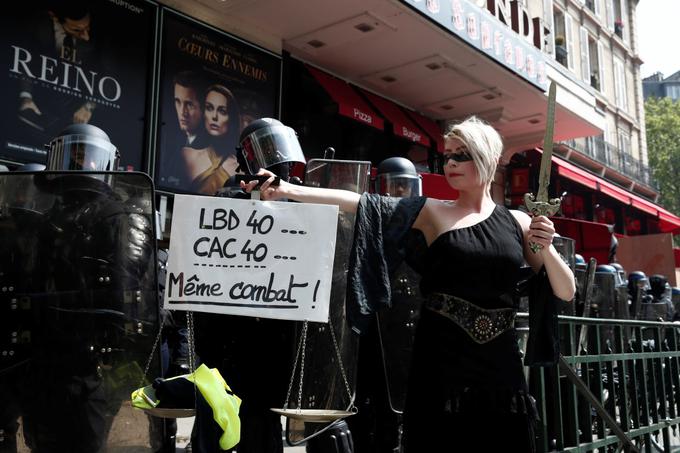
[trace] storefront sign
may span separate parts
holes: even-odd
[[[280,71],[280,58],[231,36],[163,10],[163,48],[161,58],[159,145],[157,152],[155,178],[157,187],[175,192],[201,193],[213,195],[237,169],[236,148],[241,130],[253,120],[262,117],[277,118]]]
[[[539,49],[533,45],[536,33],[541,33],[542,27],[529,18],[528,14],[516,1],[494,0],[402,0],[439,24],[469,44],[477,48],[493,59],[543,90],[547,89],[546,63],[541,49],[542,39],[539,43]],[[486,9],[477,5],[486,5]]]
[[[121,153],[121,169],[142,170],[142,158],[145,136],[147,74],[157,7],[149,3],[132,0],[95,0],[87,2],[72,0],[49,2],[27,0],[13,3],[0,20],[0,41],[3,47],[2,59],[3,70],[0,74],[0,94],[4,100],[0,134],[0,159],[16,162],[46,162],[45,145],[71,123],[90,123],[104,130]]]
[[[329,305],[338,215],[338,206],[280,202],[271,202],[177,195],[174,205],[164,308],[268,318],[328,322]]]

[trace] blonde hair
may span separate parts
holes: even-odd
[[[474,116],[471,116],[462,122],[451,125],[444,135],[444,139],[455,139],[461,141],[467,148],[475,164],[480,181],[489,186],[494,178],[498,162],[501,156],[503,149],[503,145],[502,140],[498,132],[490,125]]]

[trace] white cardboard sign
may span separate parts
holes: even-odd
[[[328,321],[330,295],[335,247],[338,212],[338,206],[282,202],[247,200],[181,195],[175,195],[164,304],[164,308],[178,310],[197,311],[290,320]]]

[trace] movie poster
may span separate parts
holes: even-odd
[[[236,147],[241,130],[253,120],[262,117],[277,118],[281,59],[276,56],[223,33],[199,25],[176,14],[164,11],[161,65],[159,128],[159,143],[156,156],[156,187],[170,191],[213,195],[237,169]]]
[[[0,20],[0,41],[3,69],[0,73],[0,91],[3,100],[0,127],[0,161],[46,163],[46,144],[71,123],[88,123],[97,126],[106,132],[121,154],[120,170],[142,170],[145,135],[148,76],[157,6],[140,0],[21,0],[5,10]]]

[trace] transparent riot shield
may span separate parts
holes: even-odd
[[[353,238],[354,214],[339,212],[329,317],[329,322],[325,324],[312,323],[302,324],[298,330],[298,353],[286,400],[287,408],[304,408],[308,416],[299,411],[300,417],[293,410],[288,417],[286,435],[289,443],[298,444],[310,439],[332,426],[337,413],[351,411],[354,406],[354,398],[358,344],[358,339],[348,326],[345,308],[345,292],[350,251]],[[323,159],[314,159],[309,161],[306,168],[305,185],[350,190],[361,194],[369,188],[370,162]]]
[[[0,433],[0,451],[50,451],[95,452],[118,448],[145,448],[150,444],[147,415],[130,407],[130,392],[140,385],[157,331],[158,302],[153,213],[153,184],[146,174],[136,173],[41,172],[37,173],[0,173]],[[158,376],[157,370],[150,370],[149,375]]]

